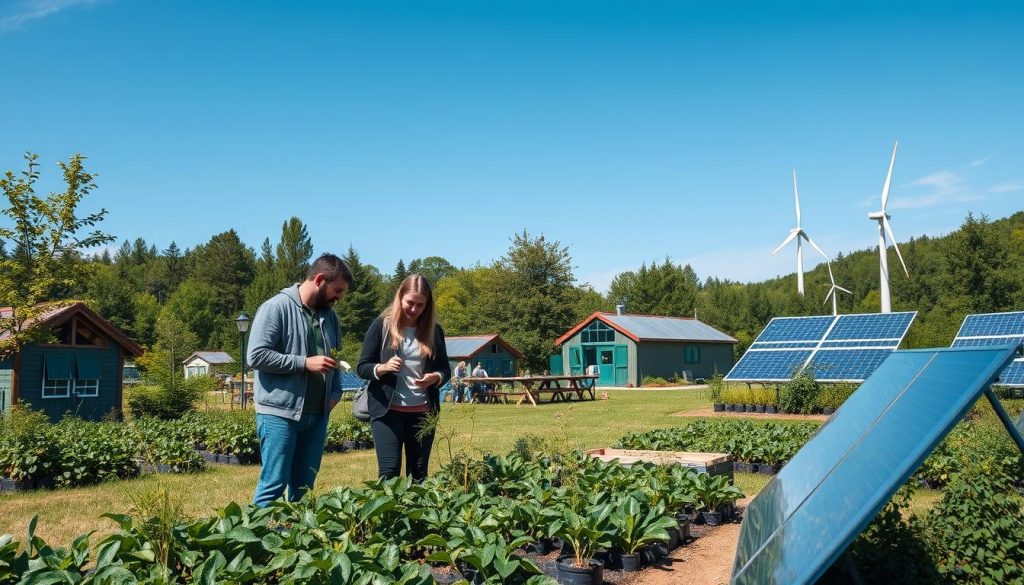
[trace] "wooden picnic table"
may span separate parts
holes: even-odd
[[[518,396],[517,405],[527,401],[535,406],[547,396],[547,402],[563,402],[573,400],[596,399],[595,388],[598,375],[553,375],[535,376],[462,378],[462,382],[468,384],[486,384],[494,387],[485,391],[473,392],[473,401],[482,402],[501,402],[508,403],[510,398]]]

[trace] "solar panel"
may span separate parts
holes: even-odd
[[[342,389],[357,389],[363,386],[364,380],[354,373],[348,372],[342,372],[341,375]]]
[[[972,347],[1013,343],[1024,343],[1024,312],[1005,312],[1001,313],[977,314],[967,315],[953,342],[951,347]],[[1001,386],[1024,387],[1024,358],[1018,358],[1003,370],[996,384]]]
[[[894,351],[776,476],[753,501],[745,513],[731,580],[732,585],[814,583],[839,557],[951,429],[1014,356],[1016,345],[965,348]]]
[[[808,366],[813,369],[815,379],[822,381],[861,381],[867,378],[901,342],[915,317],[917,312],[902,312],[897,313],[802,317],[781,317],[772,319],[725,378],[729,381],[768,382],[788,382],[794,373]]]

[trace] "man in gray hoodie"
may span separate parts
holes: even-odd
[[[341,397],[341,377],[336,371],[337,364],[330,351],[340,347],[339,320],[331,308],[352,284],[352,275],[346,264],[334,254],[323,254],[311,265],[303,282],[284,289],[261,305],[253,318],[247,360],[254,371],[254,398],[262,462],[262,470],[253,498],[254,504],[262,507],[282,496],[287,488],[289,501],[297,501],[313,485],[321,463],[329,413]]]

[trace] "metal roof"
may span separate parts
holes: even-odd
[[[219,351],[196,351],[183,361],[187,362],[194,357],[197,357],[209,364],[213,365],[218,364],[223,364],[234,363],[235,361],[230,355],[225,352]]]
[[[614,326],[619,327],[642,341],[697,341],[727,343],[735,343],[736,339],[696,319],[639,315],[620,315],[603,313],[602,320]]]
[[[480,350],[496,336],[494,335],[486,335],[482,336],[446,337],[446,350],[449,358],[461,358],[468,357],[475,354]]]

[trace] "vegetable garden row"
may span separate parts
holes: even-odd
[[[111,478],[131,478],[145,471],[184,473],[202,470],[207,461],[244,464],[259,462],[259,448],[252,412],[230,412],[190,413],[175,421],[165,421],[152,418],[137,419],[130,422],[90,422],[71,417],[52,425],[39,413],[21,411],[6,417],[0,437],[0,486],[8,490],[38,487],[72,487],[93,484]],[[368,425],[353,421],[330,421],[326,449],[333,451],[372,447]]]
[[[630,468],[585,458],[581,455],[511,454],[447,465],[421,485],[405,479],[379,480],[360,488],[339,487],[295,503],[278,502],[265,509],[230,504],[213,516],[188,523],[169,517],[166,506],[147,519],[108,514],[121,528],[92,547],[86,534],[66,549],[54,548],[33,535],[34,520],[24,549],[8,535],[0,538],[0,583],[399,583],[421,584],[464,580],[474,583],[552,583],[541,565],[557,575],[576,569],[600,582],[603,561],[630,564],[651,545],[668,542],[683,529],[696,509],[722,511],[743,494],[723,481],[679,466],[634,465]],[[553,572],[538,553],[560,544],[567,556],[559,559]]]

